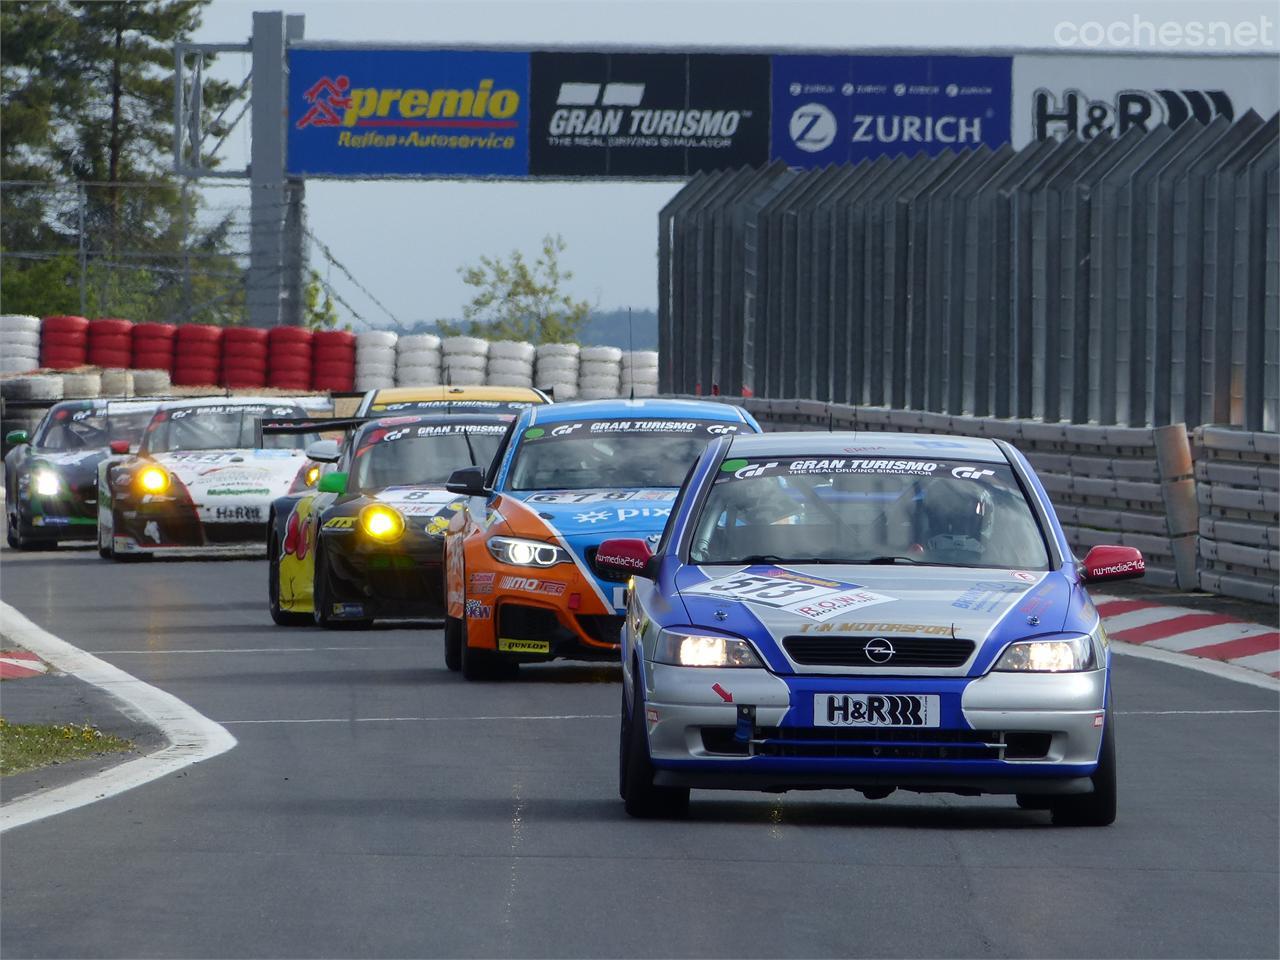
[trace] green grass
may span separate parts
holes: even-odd
[[[29,724],[13,724],[0,717],[0,777],[53,764],[134,749],[131,742],[102,732],[90,724],[35,725]]]

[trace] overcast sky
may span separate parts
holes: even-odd
[[[307,40],[508,46],[630,44],[672,48],[749,46],[759,49],[807,48],[862,50],[877,48],[1053,48],[1059,23],[1133,16],[1243,19],[1276,16],[1277,4],[1203,0],[1192,3],[1072,3],[1061,0],[892,0],[856,0],[744,2],[737,0],[548,2],[317,0],[280,3],[213,0],[196,41],[241,42],[250,35],[253,10],[270,9],[305,14]],[[456,271],[484,254],[501,254],[516,248],[533,252],[545,233],[560,233],[568,243],[566,263],[575,273],[572,292],[602,307],[657,307],[657,212],[681,187],[675,183],[521,183],[310,180],[306,186],[309,227],[402,323],[458,316],[468,294]],[[366,319],[379,326],[389,323],[384,314],[335,270],[328,278]],[[225,166],[244,166],[248,142],[233,137],[224,149]],[[247,56],[223,57],[218,73],[238,81],[247,72]],[[315,251],[312,264],[325,273],[324,260]]]

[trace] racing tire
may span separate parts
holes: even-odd
[[[446,617],[444,629],[444,656],[447,669],[457,673],[461,668],[461,660],[463,639],[462,635],[465,628],[464,621],[451,617]]]
[[[110,539],[104,540],[105,529],[100,522],[97,526],[97,552],[101,559],[108,560],[114,560],[114,554],[113,541]]]
[[[316,624],[327,629],[347,629],[356,630],[368,628],[372,623],[372,619],[340,619],[332,617],[328,612],[331,608],[332,601],[330,596],[327,552],[323,546],[317,543],[314,560],[313,619]]]
[[[268,577],[268,600],[269,612],[274,623],[279,626],[301,626],[314,624],[314,617],[310,614],[305,614],[282,610],[279,603],[279,539],[273,536],[269,542],[268,555],[269,572]]]
[[[56,540],[23,536],[20,531],[20,523],[17,515],[10,515],[7,524],[7,542],[11,548],[22,551],[35,551],[52,549],[56,547]]]
[[[643,699],[638,670],[633,679],[633,712],[628,716],[625,689],[622,693],[619,745],[619,792],[628,815],[642,819],[682,817],[687,814],[690,792],[688,787],[661,787],[653,784],[654,770],[649,751],[647,733],[643,722],[636,722],[635,713],[643,710]]]
[[[461,622],[460,641],[460,671],[466,681],[499,681],[513,678],[518,671],[518,664],[502,660],[496,652],[475,648],[468,645],[465,620]]]
[[[1116,756],[1112,712],[1108,707],[1104,720],[1104,731],[1097,769],[1091,778],[1094,790],[1088,794],[1055,799],[1049,807],[1053,825],[1058,826],[1108,826],[1115,822],[1117,808]]]

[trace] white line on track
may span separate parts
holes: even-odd
[[[1224,710],[1181,710],[1117,711],[1118,715],[1129,716],[1204,715],[1228,715],[1251,714],[1280,714],[1280,709],[1228,709]]]
[[[1280,678],[1274,678],[1250,669],[1232,664],[1161,649],[1147,645],[1130,644],[1112,639],[1111,646],[1117,654],[1139,658],[1153,660],[1190,669],[1276,692],[1280,690]]]
[[[123,649],[99,651],[100,655],[159,654],[232,654],[309,652],[332,651],[408,649],[421,649],[421,644],[404,644],[393,646],[365,645],[301,647],[255,648],[212,648],[190,649]]]
[[[58,669],[102,690],[131,718],[158,728],[168,743],[163,749],[112,767],[74,783],[25,795],[0,806],[0,833],[110,797],[168,775],[197,762],[213,758],[235,746],[236,740],[228,731],[177,698],[48,633],[10,605],[0,601],[0,633],[39,656]]]
[[[224,725],[245,724],[309,724],[385,722],[492,721],[552,721],[616,719],[616,714],[605,715],[536,715],[514,716],[501,715],[483,716],[434,716],[412,717],[371,717],[292,719],[248,719],[219,721]]]

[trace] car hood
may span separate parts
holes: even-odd
[[[411,530],[421,530],[431,536],[443,537],[448,527],[449,517],[465,503],[466,497],[451,493],[441,487],[422,485],[398,485],[365,492],[367,500],[386,504],[398,510],[406,519],[406,525]]]
[[[55,470],[73,487],[96,482],[98,464],[111,454],[107,448],[96,448],[77,450],[47,450],[31,448],[21,468],[28,471],[44,466]]]
[[[622,536],[644,538],[662,531],[678,491],[672,488],[631,488],[633,489],[554,490],[508,493],[504,495],[519,500],[568,540],[583,537],[596,544],[607,537]]]
[[[150,459],[168,470],[180,480],[195,501],[201,502],[205,499],[274,498],[287,493],[305,459],[301,450],[234,449],[153,454]]]
[[[1072,630],[1089,630],[1097,617],[1085,593],[1060,572],[874,565],[764,564],[679,568],[675,581],[691,623],[739,634],[754,639],[771,667],[788,672],[791,668],[779,647],[784,637],[797,635],[902,638],[953,637],[975,641],[976,652],[972,667],[985,669],[996,652],[1011,640]]]

